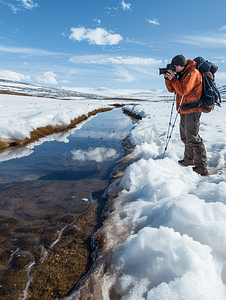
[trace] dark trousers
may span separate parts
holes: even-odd
[[[181,139],[185,146],[184,157],[185,160],[193,161],[195,166],[197,167],[206,168],[207,166],[207,157],[205,147],[202,139],[199,135],[200,120],[199,122],[199,120],[201,116],[201,112],[194,112],[196,113],[182,114],[180,116],[180,135]]]

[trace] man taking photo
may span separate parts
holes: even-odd
[[[171,60],[171,65],[175,67],[175,73],[170,67],[164,75],[167,91],[176,93],[176,99],[177,111],[179,108],[180,120],[180,137],[185,146],[184,158],[178,162],[184,166],[189,166],[193,165],[193,171],[203,176],[208,175],[207,164],[207,157],[205,147],[202,139],[199,134],[200,120],[202,109],[198,108],[191,109],[186,111],[182,109],[182,105],[197,100],[196,94],[200,100],[202,93],[202,75],[196,68],[197,63],[192,60],[188,60],[182,55],[177,55]]]

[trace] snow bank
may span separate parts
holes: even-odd
[[[171,107],[171,103],[148,103],[125,107],[133,113],[141,114],[144,118],[136,124],[130,134],[130,140],[136,146],[133,155],[137,157],[137,161],[128,166],[118,186],[121,192],[115,200],[114,210],[106,223],[106,238],[111,240],[108,245],[118,245],[114,247],[111,268],[112,276],[109,280],[113,289],[119,294],[122,300],[185,299],[195,299],[199,300],[214,299],[222,300],[226,298],[226,170],[225,166],[226,150],[226,129],[223,125],[226,111],[225,107],[217,108],[209,115],[202,114],[200,134],[206,146],[208,158],[208,163],[214,175],[203,177],[193,172],[192,167],[183,167],[176,162],[183,157],[183,145],[180,141],[178,123],[175,128],[164,159],[161,158],[165,145]],[[125,242],[121,243],[123,233]],[[114,190],[109,189],[109,196]],[[127,228],[126,234],[123,228]],[[108,233],[108,229],[114,231]],[[115,237],[114,233],[121,237]]]
[[[69,125],[72,120],[79,117],[84,114],[86,115],[90,112],[96,109],[109,107],[108,106],[114,102],[111,101],[91,100],[86,100],[82,98],[78,98],[75,100],[57,100],[48,98],[16,96],[10,95],[0,95],[0,108],[1,112],[0,131],[0,138],[4,140],[8,140],[23,139],[30,136],[31,131],[39,127],[44,127],[48,125],[56,126],[59,125]]]
[[[226,289],[221,279],[220,269],[213,259],[211,252],[211,248],[207,246],[195,241],[187,235],[182,236],[170,228],[160,226],[159,229],[147,227],[139,231],[139,233],[128,238],[124,244],[117,247],[114,252],[113,271],[120,274],[117,284],[117,290],[124,296],[120,299],[135,299],[133,300],[144,299],[150,300],[157,299],[161,300],[202,299],[223,299],[226,291]]]

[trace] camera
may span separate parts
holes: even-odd
[[[173,70],[171,71],[176,72],[175,66],[171,64],[167,64],[166,68],[159,68],[159,75],[164,74],[166,74],[168,70]]]

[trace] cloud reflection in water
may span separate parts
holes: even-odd
[[[99,147],[95,148],[89,148],[88,151],[84,151],[80,150],[72,151],[71,152],[73,155],[72,159],[76,160],[85,161],[91,161],[102,162],[108,159],[109,158],[115,158],[120,155],[119,154],[115,149],[102,147]]]

